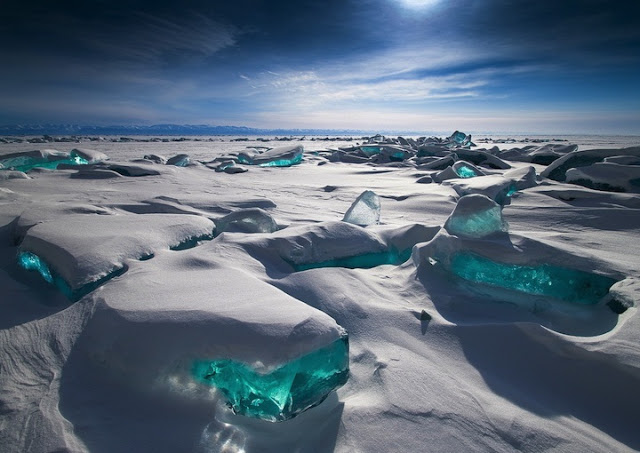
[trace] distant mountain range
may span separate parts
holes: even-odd
[[[108,126],[80,125],[39,124],[41,125],[0,125],[0,136],[6,136],[59,135],[146,135],[153,136],[164,135],[179,136],[221,135],[242,136],[265,135],[294,135],[298,136],[305,135],[350,135],[363,133],[363,131],[353,130],[309,129],[260,129],[241,126],[182,125],[172,124],[163,124],[147,126],[135,125],[114,125]]]

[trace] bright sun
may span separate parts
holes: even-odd
[[[397,0],[401,5],[407,8],[414,9],[422,9],[433,6],[439,2],[439,0]]]

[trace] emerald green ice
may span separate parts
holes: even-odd
[[[361,146],[360,148],[362,152],[366,154],[368,156],[370,156],[381,153],[382,149],[381,147],[375,146]]]
[[[609,288],[617,281],[608,277],[577,270],[545,264],[534,266],[526,266],[507,263],[496,262],[484,257],[471,253],[462,252],[454,255],[451,260],[450,269],[454,274],[466,280],[523,292],[529,294],[546,296],[577,304],[587,305],[596,303],[609,292]]]
[[[303,158],[302,154],[298,154],[292,159],[279,159],[257,164],[261,167],[286,167],[298,164],[302,162]]]
[[[0,160],[0,169],[8,169],[18,171],[27,172],[37,167],[39,168],[56,169],[60,164],[75,165],[85,165],[90,162],[76,154],[72,153],[67,159],[55,160],[52,161],[40,159],[29,156],[21,156],[8,159]]]
[[[348,257],[334,259],[321,262],[311,263],[292,264],[296,272],[311,269],[329,267],[341,267],[353,269],[358,268],[367,269],[387,264],[396,265],[402,264],[410,258],[412,250],[413,249],[409,248],[402,251],[398,251],[393,249],[388,251],[374,253],[370,253]]]
[[[287,363],[267,373],[261,373],[244,363],[228,359],[200,360],[194,363],[192,372],[196,380],[213,386],[220,390],[228,405],[237,414],[275,422],[289,419],[304,411],[321,403],[331,391],[346,383],[349,373],[348,338],[346,334],[327,346]]]
[[[36,255],[30,252],[20,252],[18,255],[18,262],[21,267],[27,270],[35,270],[41,275],[43,279],[49,283],[55,283],[51,272],[47,264]]]
[[[467,166],[461,166],[459,167],[454,169],[454,170],[459,177],[464,178],[472,178],[478,176],[476,172],[471,168]]]
[[[103,277],[99,279],[84,285],[74,290],[63,278],[50,268],[46,262],[36,254],[26,251],[22,251],[18,253],[18,265],[26,270],[30,270],[37,271],[46,282],[53,285],[59,289],[69,300],[76,301],[94,290],[109,280],[117,276],[121,275],[126,271],[125,267],[116,268]]]
[[[501,209],[496,205],[495,207],[466,215],[450,216],[446,223],[446,229],[452,234],[467,237],[480,238],[496,232],[506,232],[508,228],[507,224],[502,217]]]

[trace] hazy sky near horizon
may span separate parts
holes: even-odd
[[[461,130],[491,132],[640,134],[640,2],[602,0],[520,1],[498,0],[186,0],[182,1],[142,0],[4,0],[0,14],[0,123],[155,124],[159,123],[237,125],[265,128],[321,128],[420,131]]]

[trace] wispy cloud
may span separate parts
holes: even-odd
[[[89,45],[115,59],[125,60],[146,65],[161,62],[169,58],[208,57],[225,48],[235,45],[237,38],[241,33],[239,29],[233,25],[218,21],[199,13],[192,13],[172,19],[139,12],[136,16],[140,25],[136,27],[126,27],[127,36],[122,36],[112,30],[94,33]]]

